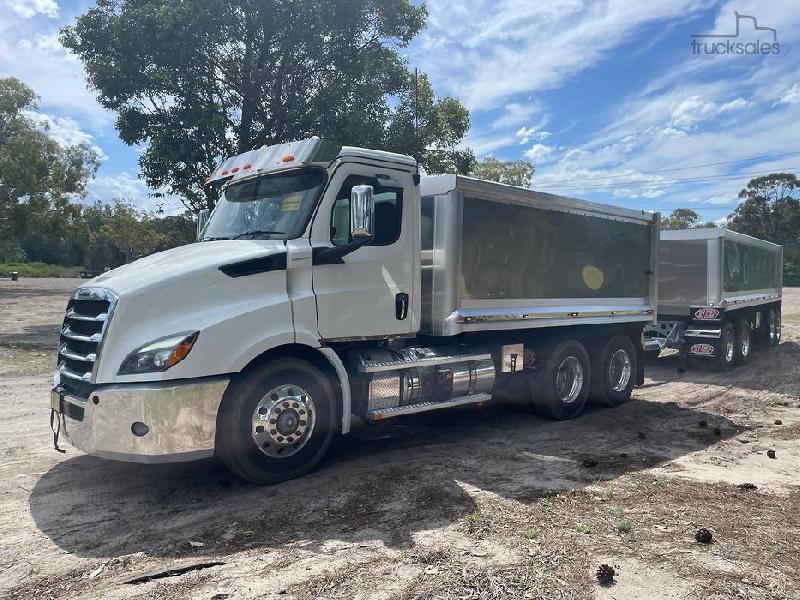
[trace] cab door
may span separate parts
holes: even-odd
[[[312,225],[311,240],[313,249],[340,247],[350,243],[350,199],[352,187],[358,185],[372,185],[375,203],[374,220],[374,235],[371,241],[341,258],[341,262],[326,263],[316,259],[313,268],[313,286],[317,304],[319,331],[322,338],[327,340],[382,337],[408,334],[417,331],[420,313],[418,300],[419,236],[416,194],[411,172],[365,165],[344,163],[335,171]]]

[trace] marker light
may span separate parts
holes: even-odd
[[[283,156],[282,161],[282,162],[286,163],[291,162],[295,160],[295,156],[291,154]]]
[[[252,163],[245,163],[242,168],[245,170],[250,170],[248,169],[252,168]]]
[[[235,173],[239,171],[240,169],[239,167],[235,167],[231,169],[231,173]]]

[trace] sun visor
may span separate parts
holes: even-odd
[[[330,161],[335,158],[342,145],[322,140],[315,136],[308,139],[262,147],[229,158],[222,162],[206,180],[206,185],[221,180],[244,176],[259,171],[267,171],[282,167],[286,168],[311,162]]]

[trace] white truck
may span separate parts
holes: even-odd
[[[68,303],[51,401],[51,421],[57,446],[59,434],[88,454],[128,461],[181,461],[216,455],[237,475],[257,483],[271,483],[305,474],[323,458],[335,432],[349,433],[353,416],[373,423],[394,416],[490,401],[493,395],[523,395],[553,418],[566,419],[580,415],[588,397],[609,405],[623,403],[643,380],[642,327],[656,316],[658,215],[561,197],[454,175],[421,178],[413,157],[338,145],[314,138],[258,149],[229,159],[210,176],[208,184],[222,186],[219,201],[199,232],[197,242],[138,260],[83,284]]]
[[[648,356],[665,348],[676,349],[692,362],[703,361],[722,371],[747,363],[754,341],[762,341],[770,347],[780,343],[781,326],[782,266],[782,246],[722,228],[662,231],[659,252],[659,290],[657,323],[647,326],[645,332]]]

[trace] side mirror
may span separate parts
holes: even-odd
[[[351,193],[350,207],[351,215],[351,230],[350,232],[353,242],[367,241],[373,238],[374,234],[374,212],[375,206],[372,186],[364,185],[353,186]]]
[[[198,240],[209,218],[210,214],[210,209],[201,209],[197,214],[197,219],[196,240]]]

